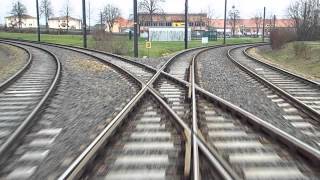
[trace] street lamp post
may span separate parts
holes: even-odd
[[[263,19],[263,23],[262,36],[262,40],[264,43],[265,39],[265,19],[266,11],[266,7],[264,7],[264,12]]]
[[[133,4],[134,2],[134,57],[138,57],[138,21],[137,6],[137,0],[134,0]]]
[[[39,43],[40,41],[40,20],[38,19],[40,19],[39,15],[40,17],[39,12],[39,7],[38,0],[36,0],[36,4],[37,18],[37,38]]]
[[[224,36],[223,43],[225,46],[226,42],[226,21],[227,7],[227,0],[225,0],[225,5],[224,20]]]
[[[86,11],[85,4],[85,0],[82,0],[82,5],[83,21],[83,47],[86,48],[87,48],[87,38],[86,23]]]
[[[184,39],[185,43],[185,49],[189,48],[188,47],[188,0],[185,0],[185,35]]]

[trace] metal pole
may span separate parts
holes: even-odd
[[[266,7],[264,7],[264,11],[263,20],[263,25],[262,36],[262,40],[264,43],[264,39],[265,37],[264,38],[265,34],[265,19],[266,11]]]
[[[273,20],[273,29],[277,28],[276,27],[276,15],[274,15]]]
[[[101,10],[100,12],[100,26],[101,32],[103,29],[103,15]]]
[[[138,57],[138,21],[137,6],[137,0],[134,0],[134,57]]]
[[[184,37],[185,45],[185,49],[189,48],[188,47],[188,0],[185,0],[185,39]]]
[[[87,48],[87,38],[86,23],[86,13],[85,0],[82,0],[82,5],[83,21],[83,47],[86,48]]]
[[[40,20],[39,13],[39,7],[38,0],[36,0],[36,4],[37,18],[37,38],[40,43],[40,21],[39,18]]]
[[[226,42],[226,18],[227,14],[226,16],[227,12],[227,0],[225,0],[225,5],[224,20],[224,36],[223,43],[225,46]]]

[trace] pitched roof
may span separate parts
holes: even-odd
[[[37,18],[26,14],[23,14],[22,17],[24,19],[35,19]],[[13,18],[18,16],[10,15],[12,16],[7,16],[4,18]]]
[[[129,20],[122,17],[118,17],[120,18],[117,18],[116,22],[122,27],[132,27],[134,23],[133,22],[132,20]]]
[[[67,16],[61,16],[59,17],[54,17],[47,19],[50,20],[66,20],[67,19]],[[81,21],[81,19],[74,18],[70,16],[68,18],[70,20],[74,20]]]
[[[276,19],[276,27],[292,27],[293,25],[293,20],[289,19]],[[238,26],[242,25],[246,27],[256,27],[256,24],[254,20],[252,19],[239,19],[239,21],[236,26]],[[218,28],[223,28],[224,24],[224,19],[212,19],[211,21],[211,25]],[[265,22],[266,25],[270,24],[270,19],[266,19]],[[230,25],[227,21],[226,26],[229,27],[230,27]],[[261,28],[262,26],[262,20],[261,22]]]

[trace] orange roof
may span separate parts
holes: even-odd
[[[293,20],[289,19],[276,19],[276,27],[292,27],[293,25]],[[236,25],[237,27],[243,25],[246,27],[256,27],[256,24],[254,20],[252,19],[240,19],[238,23]],[[224,19],[212,19],[211,21],[211,25],[218,28],[223,28],[224,26]],[[266,19],[265,22],[266,25],[270,24],[270,19]],[[230,25],[227,21],[226,26],[229,27],[230,27]],[[261,25],[262,27],[262,23],[261,21]]]
[[[122,17],[119,17],[116,21],[116,23],[118,23],[120,27],[133,27],[133,21],[131,20],[126,19]]]

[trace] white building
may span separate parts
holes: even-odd
[[[28,15],[22,15],[21,22],[21,28],[36,28],[37,26],[37,21],[36,17],[35,17]],[[5,17],[5,22],[7,27],[12,28],[19,28],[19,20],[18,16],[9,16]]]
[[[184,41],[185,33],[185,29],[182,27],[149,27],[149,40],[152,41]],[[188,39],[190,42],[191,38],[191,28],[188,28]]]
[[[65,16],[60,16],[62,17],[57,17],[49,18],[48,21],[49,28],[58,29],[67,29],[67,17]],[[68,22],[69,29],[81,29],[82,26],[80,25],[82,24],[80,19],[74,18],[69,16],[68,21]]]

